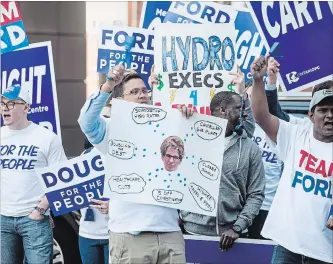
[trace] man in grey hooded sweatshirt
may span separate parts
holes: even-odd
[[[234,92],[227,91],[223,91],[216,94],[213,98],[210,104],[210,109],[213,116],[228,119],[228,122],[225,135],[225,145],[218,203],[217,217],[206,216],[184,211],[181,211],[180,216],[184,225],[185,232],[189,234],[212,236],[221,236],[220,243],[220,248],[224,251],[231,247],[236,239],[240,237],[246,237],[247,231],[253,220],[260,210],[264,197],[265,174],[261,156],[261,152],[257,145],[251,140],[252,134],[248,135],[246,131],[253,133],[254,121],[248,100]],[[250,119],[246,120],[248,110]]]

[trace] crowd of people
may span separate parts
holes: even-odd
[[[277,74],[281,65],[271,56],[261,56],[250,65],[253,81],[245,84],[245,75],[239,70],[231,74],[237,92],[221,91],[215,94],[210,103],[210,111],[214,117],[228,119],[225,135],[224,154],[216,218],[159,206],[104,199],[100,200],[92,199],[90,207],[82,209],[79,236],[79,247],[83,264],[102,263],[186,263],[184,234],[193,235],[220,236],[219,248],[223,251],[229,250],[237,238],[271,239],[277,243],[272,259],[272,264],[307,264],[333,263],[333,222],[331,181],[333,170],[333,80],[317,84],[313,89],[308,118],[297,118],[282,111],[277,98]],[[4,124],[1,131],[1,263],[22,263],[24,257],[27,263],[48,264],[52,258],[52,220],[50,216],[49,205],[37,178],[35,168],[44,167],[64,161],[66,157],[59,139],[54,133],[29,121],[27,117],[31,98],[26,90],[18,86],[11,86],[1,94],[1,112]],[[141,76],[132,70],[125,70],[124,65],[117,65],[107,75],[106,80],[95,93],[90,96],[82,108],[78,120],[81,129],[92,146],[88,146],[82,155],[91,151],[107,155],[107,132],[112,128],[109,122],[113,97],[141,104],[151,104],[151,97]],[[177,142],[177,138],[171,138],[161,148],[161,153],[169,159],[164,163],[171,170],[182,160],[184,149]],[[270,149],[277,156],[271,160],[263,159],[263,153],[255,139],[258,133],[264,133]],[[198,114],[184,105],[179,105],[178,109],[186,119]],[[152,72],[149,80],[150,88],[159,83],[157,74]],[[267,72],[268,77],[265,85],[264,76]]]

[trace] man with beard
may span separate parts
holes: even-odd
[[[220,185],[220,190],[217,213],[217,217],[206,216],[184,211],[181,211],[180,215],[184,225],[185,232],[192,235],[221,236],[220,243],[220,248],[224,251],[232,247],[235,240],[240,237],[247,237],[248,229],[251,225],[253,220],[258,213],[264,198],[264,187],[265,183],[264,174],[264,169],[259,148],[248,136],[243,126],[243,122],[246,123],[246,115],[245,104],[249,104],[248,100],[238,94],[234,92],[227,91],[223,91],[216,94],[213,98],[210,104],[210,110],[213,116],[228,119],[228,122],[225,134],[225,148]]]

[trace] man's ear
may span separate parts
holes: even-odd
[[[24,110],[25,112],[29,112],[30,106],[29,104],[26,104]]]
[[[226,120],[228,116],[228,112],[227,108],[221,106],[220,109],[221,116],[222,118],[226,118]]]
[[[309,119],[310,119],[313,124],[314,122],[314,111],[313,113],[310,109],[308,113]]]

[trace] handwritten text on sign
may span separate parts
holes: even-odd
[[[0,6],[0,27],[1,45],[0,43],[1,49],[1,54],[13,51],[17,49],[25,47],[29,45],[29,44],[23,23],[17,3],[14,1],[1,1]]]
[[[156,28],[155,41],[155,66],[160,78],[160,84],[155,88],[153,99],[156,105],[165,105],[184,104],[193,106],[197,108],[205,107],[209,106],[210,101],[215,92],[222,90],[227,90],[231,79],[227,72],[235,71],[235,45],[236,33],[233,25],[229,24],[214,24],[208,28],[204,25],[184,24],[161,24]]]
[[[189,211],[206,215],[216,215],[224,147],[224,137],[227,120],[210,116],[194,115],[189,119],[184,118],[178,110],[147,105],[145,106],[116,99],[113,103],[110,124],[113,128],[108,135],[109,147],[106,161],[113,166],[107,166],[106,181],[104,188],[104,196],[109,198],[144,204],[151,204]],[[209,152],[202,152],[202,149],[209,149]]]

